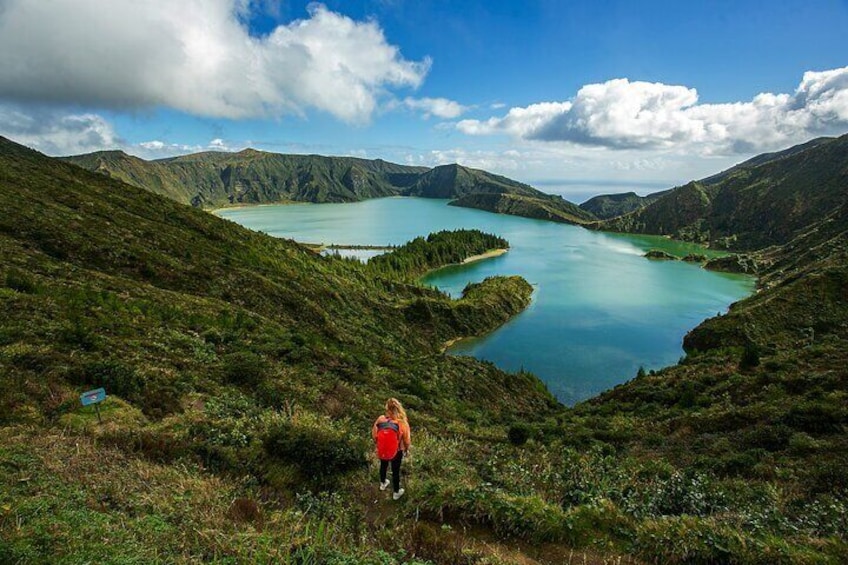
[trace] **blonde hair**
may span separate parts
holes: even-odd
[[[401,421],[408,424],[407,414],[399,400],[393,398],[389,398],[386,403],[385,408],[385,415],[390,418]]]

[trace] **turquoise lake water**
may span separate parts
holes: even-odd
[[[445,229],[475,228],[507,238],[512,249],[502,256],[461,266],[447,267],[428,276],[424,281],[457,297],[468,282],[476,282],[492,275],[521,275],[535,287],[532,305],[501,328],[483,337],[459,342],[449,352],[488,360],[507,371],[528,370],[539,376],[562,402],[572,404],[633,378],[640,366],[648,370],[674,364],[683,354],[682,337],[703,320],[726,310],[729,305],[754,291],[752,277],[715,273],[681,261],[651,261],[641,256],[649,249],[663,249],[679,255],[692,251],[704,253],[699,247],[650,236],[628,236],[594,232],[573,226],[448,206],[447,201],[412,198],[386,198],[347,204],[305,204],[249,207],[218,211],[218,215],[255,230],[308,243],[360,245],[397,245],[421,235]]]

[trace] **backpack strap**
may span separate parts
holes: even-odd
[[[400,429],[399,425],[395,422],[391,420],[387,420],[377,424],[378,430],[391,429],[395,431],[396,433],[400,434]]]

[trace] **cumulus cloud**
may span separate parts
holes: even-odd
[[[131,144],[119,136],[110,122],[99,114],[88,112],[68,113],[48,107],[31,107],[9,104],[0,104],[0,135],[49,155],[56,156],[74,155],[103,150],[120,150],[147,159],[152,159],[205,151],[240,151],[251,142],[236,144],[220,138],[213,139],[205,144],[174,143],[156,139]]]
[[[794,94],[761,93],[750,101],[725,104],[698,104],[697,90],[688,87],[619,79],[583,86],[572,100],[561,102],[548,102],[513,108],[506,115],[485,120],[461,120],[455,127],[469,135],[505,133],[524,139],[547,142],[562,142],[619,149],[647,149],[697,146],[705,154],[739,154],[771,149],[804,140],[811,136],[843,133],[848,127],[848,67],[805,74]]]
[[[247,145],[233,145],[227,141],[221,138],[216,138],[211,140],[206,144],[186,144],[167,142],[160,140],[154,140],[146,141],[135,144],[123,144],[118,147],[130,154],[138,156],[146,159],[155,159],[205,151],[210,151],[233,152],[242,150]]]
[[[408,165],[432,167],[455,163],[472,168],[481,169],[501,174],[514,174],[520,171],[525,171],[529,168],[540,163],[537,152],[520,151],[512,149],[500,150],[471,150],[464,148],[451,148],[449,149],[436,149],[420,153],[408,153],[403,157],[403,162]]]
[[[10,105],[2,105],[0,109],[0,134],[44,153],[52,155],[84,153],[107,148],[113,148],[119,145],[120,141],[111,124],[101,116],[93,113],[75,113],[65,114],[46,109],[24,111],[23,109]]]
[[[535,131],[549,123],[553,117],[567,114],[573,105],[569,102],[546,102],[523,107],[511,108],[507,115],[501,118],[491,118],[485,121],[473,120],[469,119],[460,121],[457,126],[460,131],[470,135],[483,135],[495,133],[502,131],[523,138],[533,138]]]
[[[449,119],[455,119],[467,111],[467,108],[455,101],[444,98],[417,98],[406,97],[403,102],[406,107],[415,110],[422,111],[425,117],[435,116],[440,118]]]
[[[355,21],[317,4],[310,4],[307,18],[279,26],[263,37],[251,36],[245,22],[251,3],[246,0],[146,0],[110,0],[107,5],[98,0],[58,0],[50,2],[3,0],[0,4],[0,99],[114,108],[170,107],[197,115],[230,118],[264,117],[319,109],[351,123],[367,121],[389,88],[419,86],[429,70],[429,59],[417,62],[404,59],[398,48],[388,42],[376,21]]]

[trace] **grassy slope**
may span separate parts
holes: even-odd
[[[251,204],[296,201],[319,202],[346,202],[378,197],[398,195],[431,198],[457,199],[453,204],[495,212],[570,223],[581,223],[597,219],[592,214],[561,198],[548,195],[522,183],[483,171],[454,164],[432,168],[402,166],[378,160],[310,155],[284,155],[247,149],[238,153],[206,152],[155,161],[145,161],[118,151],[109,151],[62,158],[66,161],[172,198],[181,203],[207,208],[236,204]]]
[[[848,135],[839,138],[818,140],[778,153],[761,156],[713,177],[680,187],[646,207],[621,217],[599,223],[596,227],[606,230],[670,235],[677,238],[702,242],[737,250],[754,250],[770,245],[786,244],[807,227],[846,203],[848,175]]]
[[[844,562],[848,513],[844,489],[845,448],[844,211],[811,228],[784,249],[771,250],[765,290],[694,332],[714,332],[680,366],[640,377],[572,410],[553,412],[535,380],[525,375],[507,376],[480,362],[431,355],[442,338],[459,332],[450,302],[404,283],[377,280],[348,262],[316,258],[295,244],[272,240],[95,175],[87,175],[6,144],[2,167],[4,279],[2,336],[3,413],[19,423],[2,428],[0,511],[3,558],[125,559],[184,561],[213,558],[330,560],[344,554],[373,564],[425,558],[444,563],[498,561],[496,552],[459,526],[476,521],[502,537],[528,540],[523,551],[561,563],[570,555],[560,548],[598,546],[608,560],[621,552],[663,562]],[[268,438],[296,446],[299,432],[313,434],[311,454],[338,453],[327,461],[348,461],[381,397],[398,393],[411,409],[416,436],[413,458],[407,463],[409,498],[391,507],[373,487],[374,465],[340,474],[334,489],[297,464],[298,451],[268,452]],[[126,388],[128,403],[114,397],[105,404],[107,424],[100,428],[76,406],[76,393],[93,374]],[[815,328],[812,343],[796,343],[791,319]],[[520,296],[520,281],[495,281],[507,297]],[[486,313],[494,293],[467,297]],[[510,553],[505,563],[528,558]],[[509,310],[498,299],[494,311]],[[758,331],[739,334],[738,325]]]
[[[370,422],[388,395],[399,396],[409,408],[420,446],[429,427],[437,433],[504,438],[503,425],[525,414],[550,415],[556,403],[532,375],[506,375],[488,364],[440,355],[444,340],[489,330],[527,305],[532,288],[519,278],[491,279],[471,288],[459,302],[419,286],[377,276],[357,263],[321,257],[292,242],[271,238],[133,187],[45,157],[0,138],[0,236],[2,240],[0,358],[3,482],[0,561],[54,558],[72,561],[122,555],[145,561],[156,555],[168,561],[235,554],[243,557],[296,553],[295,549],[271,547],[271,539],[303,539],[299,528],[313,526],[274,501],[320,485],[343,468],[313,477],[298,467],[324,445],[328,453],[348,453],[357,470],[350,478],[358,487],[343,492],[359,493],[368,477],[360,459]],[[277,520],[267,536],[227,516],[228,493],[241,493]],[[78,391],[105,384],[111,396],[104,405],[105,426],[97,428],[78,406]],[[170,487],[154,491],[152,503],[139,507],[136,499],[148,490],[144,477],[172,481],[191,492],[182,501],[181,524],[173,524],[175,496]],[[313,437],[315,444],[308,453],[268,451],[269,438]],[[352,537],[348,551],[366,556],[384,546],[395,554],[405,540],[386,539],[363,547]],[[77,457],[66,472],[57,472],[51,461],[68,460],[66,451],[76,444],[88,455],[103,450],[91,464]],[[99,474],[116,476],[105,503],[96,484]],[[185,537],[189,522],[212,532],[219,546],[202,535]],[[221,478],[209,477],[200,466],[220,472]]]
[[[596,217],[603,220],[612,218],[629,213],[648,205],[669,192],[669,190],[664,190],[643,197],[638,195],[634,192],[599,195],[592,198],[581,204],[580,208],[592,214]]]
[[[460,198],[467,195],[483,193],[490,194],[512,194],[534,196],[544,194],[529,186],[512,180],[505,177],[455,164],[436,167],[421,175],[417,181],[405,193],[409,195],[431,198]]]
[[[429,169],[397,165],[380,160],[370,160],[346,157],[326,157],[314,155],[285,155],[248,149],[237,153],[206,152],[148,162],[116,151],[102,152],[63,158],[64,160],[170,197],[181,203],[209,207],[238,203],[252,204],[285,201],[342,202],[395,195]]]
[[[592,214],[561,198],[547,195],[532,196],[515,194],[495,193],[477,193],[464,196],[452,202],[451,205],[480,209],[493,212],[571,224],[584,224],[596,219]]]
[[[603,195],[596,196],[581,204],[581,208],[593,214],[601,220],[607,220],[632,213],[647,206],[676,189],[668,189],[642,197],[633,192]],[[782,151],[761,154],[722,172],[700,180],[699,184],[707,186],[717,185],[729,178],[761,165],[784,158],[833,140],[824,136]],[[668,218],[669,214],[664,214],[663,218]],[[657,231],[662,231],[657,225]]]

